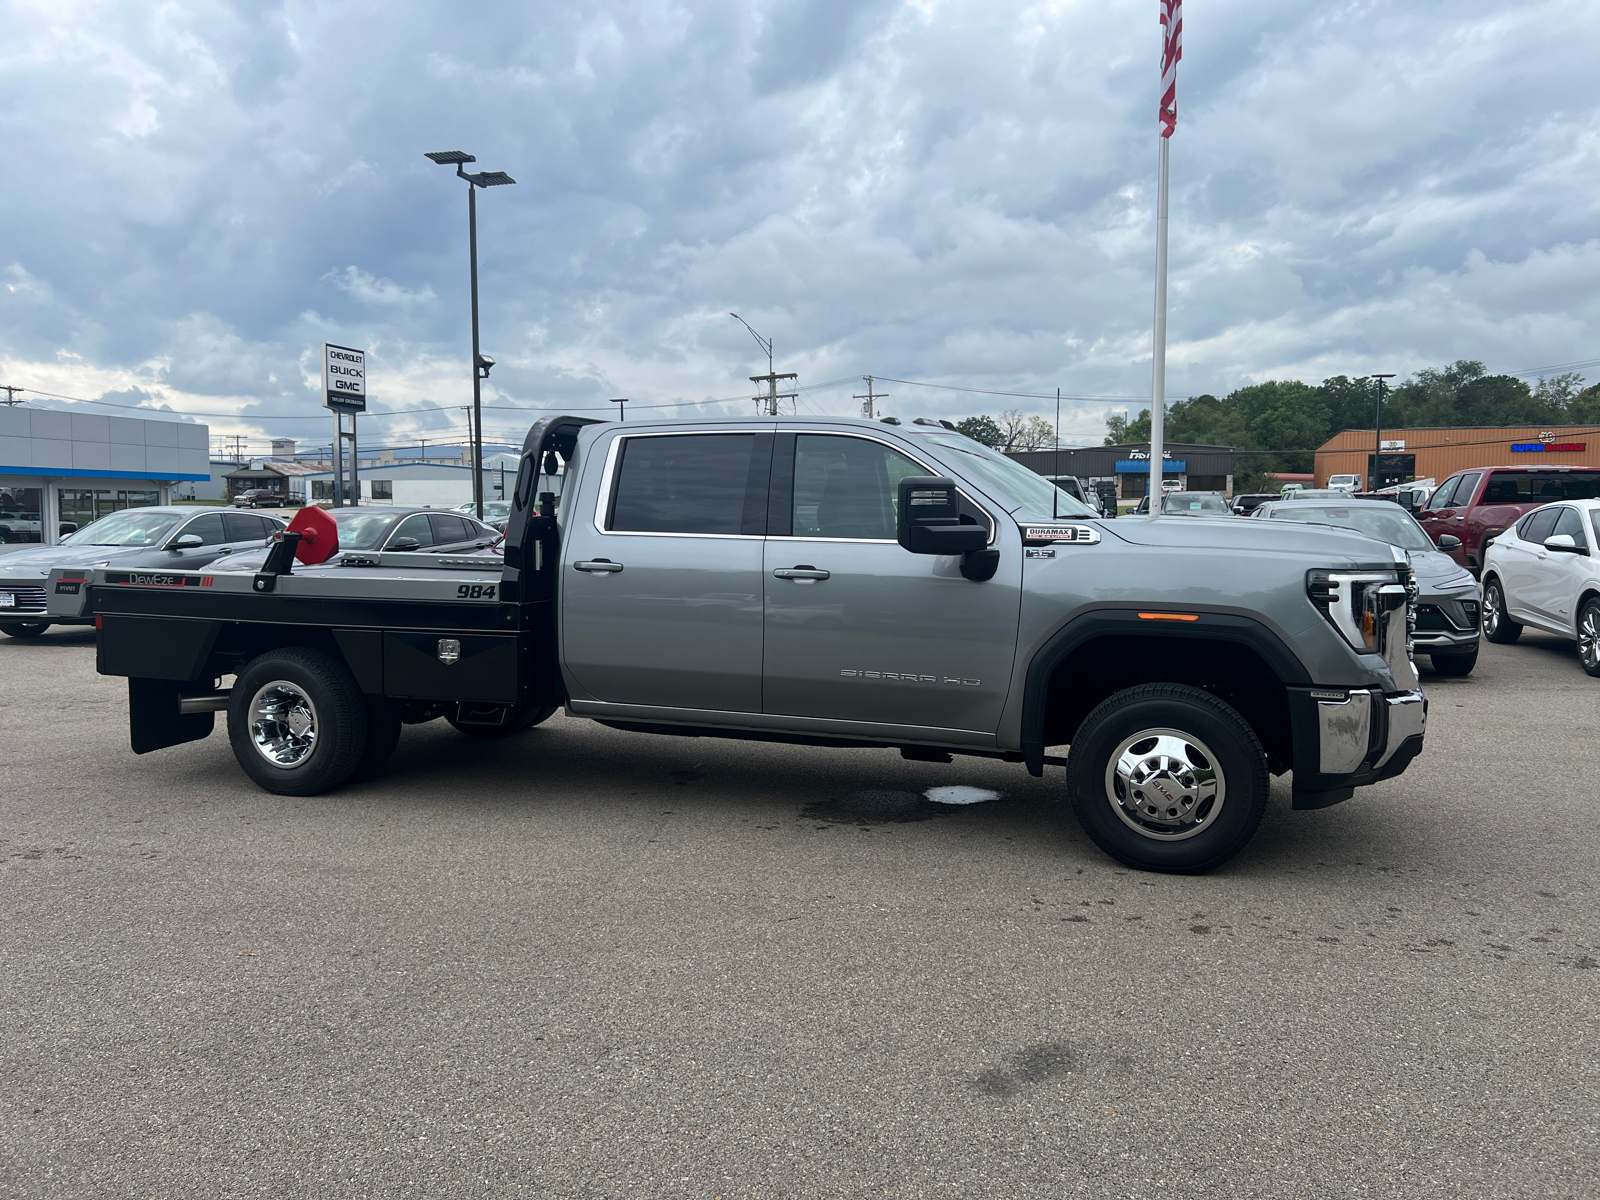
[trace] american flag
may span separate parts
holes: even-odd
[[[1161,6],[1160,22],[1163,28],[1162,72],[1159,117],[1162,137],[1171,137],[1176,125],[1176,67],[1182,56],[1182,0],[1160,0]]]

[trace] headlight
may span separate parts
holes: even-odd
[[[1398,570],[1336,571],[1319,569],[1307,572],[1307,590],[1309,598],[1354,649],[1367,653],[1382,653],[1384,648],[1385,614],[1389,605],[1381,593],[1384,587],[1403,587],[1406,582]]]

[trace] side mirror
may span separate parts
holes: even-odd
[[[989,534],[983,525],[960,523],[958,491],[954,481],[946,477],[912,477],[900,479],[898,489],[897,542],[905,549],[916,554],[949,555],[984,550]]]
[[[1439,549],[1446,552],[1452,552],[1460,550],[1462,546],[1461,540],[1454,535],[1444,534],[1439,537],[1437,544]]]
[[[1578,546],[1572,536],[1567,534],[1555,534],[1545,540],[1544,546],[1548,551],[1588,555],[1587,549]]]
[[[418,539],[410,537],[401,537],[390,542],[385,548],[388,551],[400,552],[417,550],[420,546]]]
[[[203,545],[203,539],[200,535],[191,533],[183,535],[173,540],[166,548],[173,551],[195,548]]]

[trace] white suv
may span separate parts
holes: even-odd
[[[1600,499],[1546,504],[1528,513],[1489,543],[1484,559],[1482,620],[1484,633],[1489,641],[1503,644],[1515,642],[1526,624],[1576,641],[1581,663],[1588,674],[1600,677],[1600,560],[1594,552],[1600,544]]]

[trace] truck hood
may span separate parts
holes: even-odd
[[[52,569],[59,567],[121,566],[151,565],[161,553],[160,546],[144,546],[134,547],[57,545],[0,555],[0,578],[46,577]]]
[[[1103,532],[1135,545],[1180,549],[1217,549],[1240,550],[1291,557],[1332,567],[1393,563],[1393,549],[1388,544],[1353,531],[1299,523],[1280,522],[1237,517],[1200,518],[1196,517],[1135,517],[1095,523]]]

